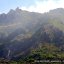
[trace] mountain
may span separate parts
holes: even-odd
[[[41,13],[30,12],[22,10],[18,8],[17,8],[14,10],[11,9],[6,15],[5,13],[1,14],[0,15],[0,57],[11,59],[19,57],[22,57],[22,55],[29,55],[29,52],[32,51],[30,50],[34,48],[35,50],[41,43],[43,46],[43,43],[50,44],[54,45],[53,44],[60,49],[62,49],[63,52],[64,50],[64,9],[60,8],[52,10],[46,13],[41,14]]]

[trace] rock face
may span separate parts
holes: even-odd
[[[12,10],[12,8],[6,15],[5,13],[1,14],[0,15],[0,57],[8,58],[9,59],[15,57],[13,58],[17,57],[21,57],[19,56],[28,54],[31,49],[32,48],[34,48],[39,47],[37,46],[41,43],[48,43],[55,44],[55,46],[57,46],[63,50],[64,46],[64,9],[60,8],[53,10],[50,11],[50,12],[42,14],[38,13],[31,12],[20,10],[22,9],[17,8],[16,10]]]

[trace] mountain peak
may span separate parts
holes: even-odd
[[[21,10],[18,6],[15,10],[18,12],[22,11]]]
[[[11,10],[7,13],[9,14],[13,14],[14,12],[14,10],[13,9],[9,9]]]
[[[56,8],[58,9],[50,10],[51,13],[55,12],[53,13],[64,13],[64,9],[62,8]]]

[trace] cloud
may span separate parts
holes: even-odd
[[[26,6],[22,6],[21,8],[22,10],[26,10],[32,12],[37,12],[41,13],[48,12],[50,10],[58,8],[64,8],[64,0],[35,0],[35,4],[27,7]]]

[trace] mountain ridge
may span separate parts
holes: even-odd
[[[55,46],[59,47],[60,50],[60,47],[63,51],[64,45],[64,9],[60,8],[56,9],[46,13],[40,14],[42,13],[38,13],[32,12],[24,11],[18,8],[17,8],[14,10],[11,9],[7,14],[0,14],[0,43],[1,51],[0,55],[2,55],[2,57],[6,58],[10,58],[12,59],[14,57],[16,56],[14,55],[22,57],[23,53],[24,55],[26,54],[30,54],[27,52],[30,52],[33,47],[34,49],[38,47],[40,44],[40,42],[43,46],[43,43],[47,43],[52,44],[54,43]]]

